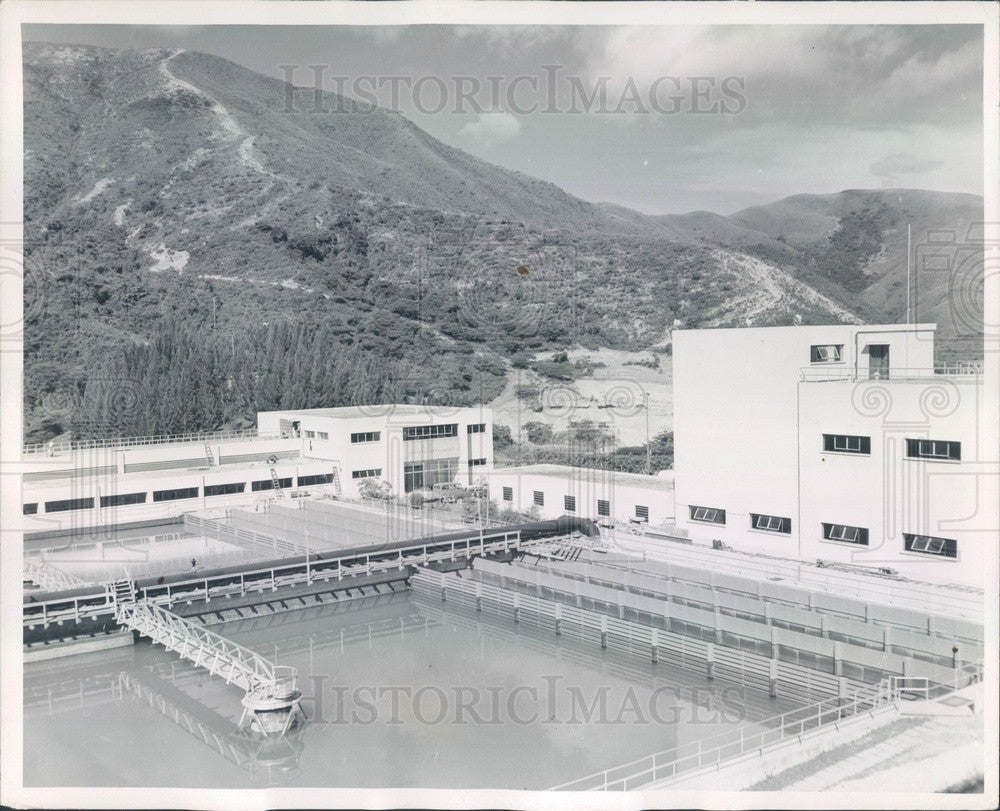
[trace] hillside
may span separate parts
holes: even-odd
[[[553,185],[482,161],[434,139],[399,115],[326,94],[321,109],[286,110],[286,86],[211,55],[192,52],[136,52],[25,43],[26,433],[33,441],[63,434],[94,435],[172,432],[246,424],[257,409],[397,400],[467,403],[491,399],[504,390],[512,356],[577,347],[641,351],[666,344],[675,319],[689,326],[737,326],[858,320],[871,304],[842,279],[820,272],[832,252],[814,239],[818,226],[800,239],[774,230],[780,215],[746,214],[746,222],[707,213],[660,219],[578,200]],[[884,282],[883,311],[902,317],[892,290],[899,271],[888,260],[870,295]]]

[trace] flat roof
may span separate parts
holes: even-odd
[[[805,324],[778,326],[746,327],[719,327],[697,328],[676,327],[673,332],[684,333],[713,332],[731,332],[736,333],[785,330],[796,330],[800,331],[815,330],[826,330],[835,328],[868,331],[906,331],[911,332],[936,331],[938,325],[934,322],[906,324],[894,323],[890,324],[844,323],[835,322],[826,324]]]
[[[393,415],[415,415],[426,414],[438,416],[445,415],[450,412],[458,412],[482,410],[489,410],[487,405],[459,406],[452,406],[421,404],[402,404],[387,403],[383,404],[368,404],[361,406],[352,406],[325,408],[301,409],[288,409],[258,413],[269,414],[305,415],[313,416],[339,418],[383,417]]]
[[[650,475],[583,467],[545,463],[501,468],[494,468],[491,474],[532,475],[557,479],[592,480],[607,482],[617,485],[665,491],[674,491],[674,471],[664,471],[665,475]]]

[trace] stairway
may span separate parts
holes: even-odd
[[[276,498],[283,498],[284,494],[278,474],[274,462],[270,462],[270,467],[273,489]]]
[[[209,467],[215,466],[215,461],[211,446],[206,443],[205,448],[207,461]]]
[[[136,594],[134,581],[130,578],[124,578],[110,583],[106,585],[110,600],[116,606],[116,616],[119,612],[119,608],[128,605],[134,605],[136,600]]]

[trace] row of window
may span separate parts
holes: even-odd
[[[359,432],[351,433],[350,438],[351,444],[356,444],[376,442],[380,441],[381,435],[381,431],[370,431],[366,432]]]
[[[450,424],[413,426],[407,426],[403,428],[403,440],[406,441],[450,437],[456,437],[458,434],[458,423]]]
[[[486,458],[476,458],[474,459],[470,459],[468,463],[469,467],[484,466],[487,464]]]
[[[56,500],[44,502],[45,512],[51,513],[95,508],[95,500],[92,496],[83,498]],[[115,507],[147,503],[148,493],[144,492],[100,496],[99,501],[100,507]],[[152,491],[152,502],[160,502],[197,498],[200,492],[199,487],[191,487]],[[246,482],[204,485],[204,497],[236,494],[245,492]],[[329,484],[333,482],[333,473],[327,474],[298,476],[298,486]],[[274,489],[273,479],[251,481],[251,491],[256,492]],[[29,515],[38,514],[38,502],[23,504],[23,514]],[[280,478],[279,483],[282,488],[292,488],[292,477]]]
[[[904,551],[937,555],[952,558],[957,558],[957,540],[908,533],[904,533]],[[869,528],[833,523],[822,523],[823,539],[866,546],[869,545]],[[791,534],[791,518],[750,513],[751,528],[781,534]],[[726,510],[691,505],[689,508],[691,520],[706,523],[711,523],[724,525],[726,521]]]
[[[610,517],[610,500],[596,499],[597,515],[603,517]],[[649,507],[642,505],[635,505],[635,512],[636,518],[649,521]],[[574,496],[564,495],[564,511],[569,512],[576,512],[576,500]],[[537,506],[544,506],[544,492],[535,490],[533,494],[533,503]],[[502,487],[502,500],[509,502],[513,501],[513,487]]]
[[[381,477],[382,473],[382,468],[374,468],[372,469],[356,470],[352,472],[352,479],[377,478]]]
[[[955,461],[961,461],[961,443],[956,441],[948,441],[924,439],[914,439],[906,438],[906,458],[915,459],[948,460]],[[823,452],[830,452],[866,455],[871,455],[871,438],[866,436],[823,434]]]
[[[308,430],[305,430],[304,433],[306,438],[311,439],[328,440],[329,436],[328,432]]]

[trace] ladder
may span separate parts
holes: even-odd
[[[277,471],[274,457],[269,458],[269,466],[271,474],[273,490],[276,498],[283,498],[284,495],[280,480]]]
[[[134,604],[136,600],[136,594],[134,581],[130,578],[124,578],[107,584],[106,589],[111,601],[116,607],[126,605]]]
[[[206,444],[205,448],[208,465],[210,467],[215,465],[215,461],[211,446],[212,445]]]
[[[336,492],[336,496],[341,499],[342,495],[342,487],[338,467],[333,467],[333,483],[335,486]]]

